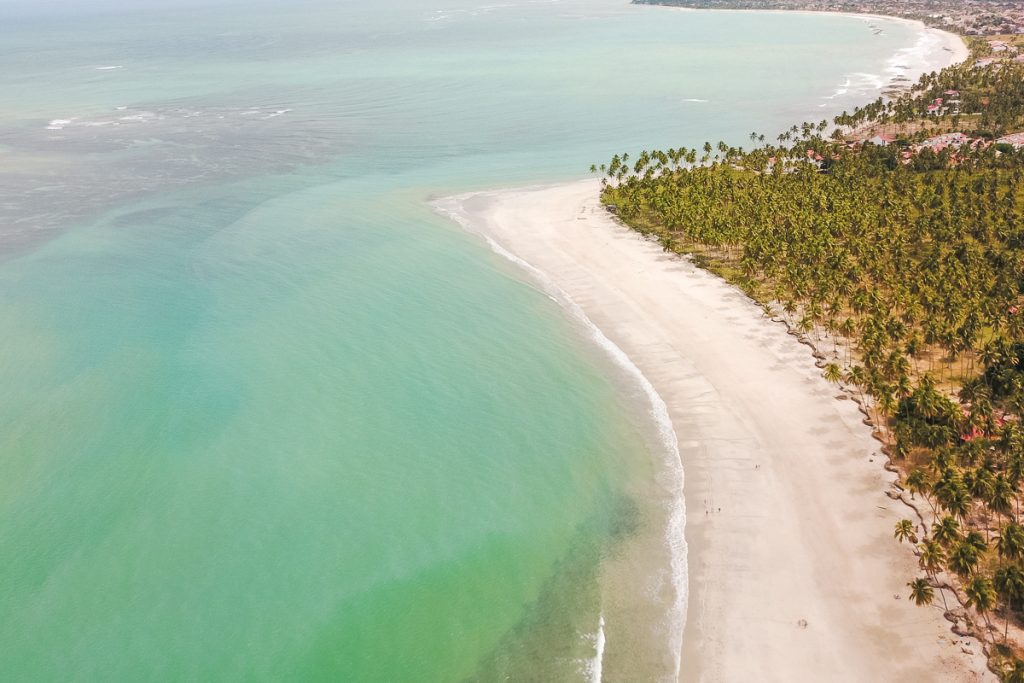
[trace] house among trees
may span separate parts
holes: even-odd
[[[953,132],[939,135],[925,140],[918,146],[918,150],[925,149],[930,149],[935,152],[940,152],[948,147],[958,148],[966,144],[971,140],[963,132]]]
[[[997,144],[1007,144],[1011,145],[1016,149],[1021,149],[1024,145],[1024,132],[1019,132],[1011,134],[998,138],[996,141]]]

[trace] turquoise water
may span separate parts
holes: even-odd
[[[603,0],[496,4],[411,2],[151,3],[146,8],[0,1],[0,339],[0,669],[5,680],[333,680],[356,681],[583,680],[594,677],[598,620],[606,621],[605,681],[670,678],[677,663],[670,639],[622,645],[634,625],[678,623],[680,613],[647,597],[649,582],[665,577],[667,557],[657,554],[628,580],[610,569],[639,538],[660,538],[676,490],[649,496],[666,464],[642,395],[557,305],[479,242],[429,210],[428,198],[470,189],[578,177],[617,151],[768,134],[859,102],[917,37],[911,27],[886,21],[879,36],[862,20],[826,16],[688,13]]]

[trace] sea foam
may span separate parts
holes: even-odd
[[[460,210],[460,206],[476,193],[467,193],[430,202],[434,209],[472,234],[482,237],[493,252],[513,263],[529,273],[554,300],[580,324],[594,343],[633,380],[643,392],[649,403],[648,413],[656,427],[659,439],[667,455],[659,481],[668,490],[678,491],[669,514],[665,531],[665,541],[670,553],[670,573],[676,597],[671,607],[667,643],[674,657],[674,680],[679,678],[683,634],[687,617],[688,577],[687,562],[688,548],[685,536],[686,513],[683,492],[684,475],[677,437],[666,403],[648,379],[630,357],[599,328],[570,296],[540,269],[511,252],[472,223]],[[600,655],[603,663],[604,639],[604,620],[602,615],[600,622],[601,650]]]
[[[599,617],[596,633],[589,637],[593,644],[595,652],[594,657],[584,664],[584,673],[590,683],[601,683],[603,672],[603,661],[606,639],[604,628],[605,623],[603,612]]]

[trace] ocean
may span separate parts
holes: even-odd
[[[921,71],[942,47],[905,22],[824,15],[690,12],[604,0],[416,1],[0,1],[0,558],[0,670],[5,680],[671,681],[678,672],[686,587],[679,464],[654,398],[625,361],[514,265],[429,207],[429,200],[457,192],[579,178],[617,152],[727,141],[747,146],[752,131],[771,139],[795,122],[816,121],[873,98],[891,77]]]

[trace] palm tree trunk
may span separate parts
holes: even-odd
[[[948,612],[948,605],[945,596],[945,591],[938,585],[937,576],[938,575],[932,574],[930,576],[933,583],[937,586],[943,603],[944,613]]]

